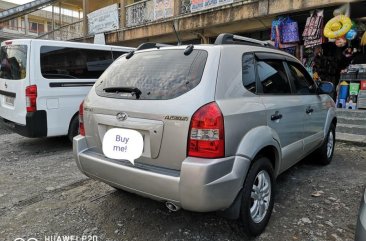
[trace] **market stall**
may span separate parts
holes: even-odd
[[[273,20],[271,31],[271,39],[276,47],[294,55],[301,60],[309,73],[315,80],[332,82],[337,88],[337,95],[333,97],[336,101],[337,107],[349,109],[366,109],[366,12],[357,9],[357,6],[347,4],[335,9],[330,13],[329,9],[323,9],[310,11],[308,16],[305,21],[301,17],[293,16],[280,16]],[[356,8],[355,14],[351,16],[351,8]]]

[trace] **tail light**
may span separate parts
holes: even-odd
[[[189,133],[188,146],[188,156],[194,157],[209,158],[219,158],[224,157],[225,153],[224,121],[223,116],[219,107],[215,102],[212,102],[203,106],[196,111],[192,117],[190,125]]]
[[[33,85],[26,87],[26,108],[27,112],[35,112],[37,109],[37,87],[36,85]]]
[[[79,111],[79,134],[83,136],[85,136],[84,121],[83,117],[84,115],[84,109],[83,107],[84,101],[80,104]]]

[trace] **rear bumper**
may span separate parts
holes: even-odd
[[[86,138],[79,135],[74,138],[73,143],[73,149],[78,168],[86,175],[90,177],[107,183],[115,187],[160,201],[170,201],[187,210],[205,212],[223,210],[229,207],[235,199],[241,188],[250,164],[250,160],[239,156],[215,159],[186,158],[182,163],[181,170],[177,171],[136,164],[136,166],[132,166],[129,162],[112,160],[87,148]]]
[[[358,217],[356,230],[355,237],[355,241],[362,241],[366,240],[366,189],[365,192],[363,196],[362,197],[361,203],[359,211],[359,215]]]
[[[29,113],[26,114],[26,125],[22,125],[4,118],[1,118],[1,120],[7,128],[14,132],[26,137],[46,137],[47,135],[47,118],[46,111],[42,110],[37,111]]]

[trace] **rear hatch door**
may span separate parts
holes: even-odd
[[[30,85],[29,76],[30,76],[29,69],[30,44],[30,40],[12,40],[8,41],[4,41],[1,45],[0,58],[1,69],[0,70],[0,115],[1,117],[19,124],[26,125],[26,100],[25,93],[26,87]]]
[[[204,50],[193,50],[189,55],[184,55],[184,48],[179,49],[165,49],[137,52],[129,59],[123,57],[114,62],[99,79],[84,102],[84,120],[86,134],[89,146],[94,146],[96,152],[102,154],[103,139],[106,132],[112,128],[132,129],[137,131],[142,135],[144,143],[142,156],[137,159],[136,163],[165,168],[179,170],[182,162],[187,157],[187,142],[191,117],[198,108],[207,103],[213,101],[217,74],[217,69],[219,58],[210,55]],[[120,115],[124,116],[123,120],[118,119]]]

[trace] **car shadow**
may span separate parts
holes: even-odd
[[[173,212],[167,209],[164,202],[160,202],[146,198],[121,190],[117,190],[96,203],[99,210],[94,214],[96,219],[103,226],[102,230],[106,231],[106,237],[114,237],[115,223],[120,223],[121,229],[127,231],[129,236],[136,238],[138,240],[146,240],[148,236],[150,240],[242,240],[246,241],[253,240],[245,236],[238,221],[226,219],[220,216],[215,212],[201,213],[188,211],[181,209],[175,212]],[[143,227],[142,231],[136,227]]]
[[[72,144],[67,137],[62,137],[40,138],[32,138],[20,137],[19,139],[13,140],[14,144],[11,148],[13,152],[18,153],[24,155],[37,155],[42,154],[59,152],[68,151],[72,151]],[[12,145],[11,143],[8,144]]]

